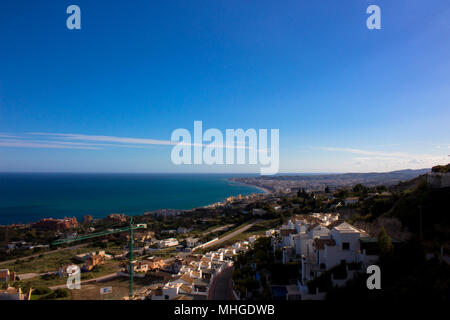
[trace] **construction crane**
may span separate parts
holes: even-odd
[[[52,245],[66,244],[87,239],[95,238],[108,235],[113,234],[128,232],[129,234],[129,299],[131,300],[133,296],[133,276],[134,270],[133,259],[133,245],[134,239],[133,230],[147,228],[147,224],[138,224],[135,226],[133,226],[133,218],[131,215],[129,221],[129,226],[127,227],[103,231],[84,235],[68,239],[62,239],[54,241]]]

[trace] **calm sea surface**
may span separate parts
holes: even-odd
[[[103,217],[111,213],[142,214],[147,211],[165,208],[180,209],[189,209],[221,201],[227,197],[242,194],[261,193],[262,191],[254,187],[237,184],[229,181],[232,175],[148,174],[37,174],[1,173],[0,178],[0,224],[22,223],[33,222],[45,217],[58,218],[68,216],[73,216],[80,218],[87,214],[92,215],[96,218]]]

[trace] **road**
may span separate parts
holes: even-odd
[[[209,294],[208,300],[234,300],[232,292],[232,275],[233,267],[229,267],[216,276],[211,285],[210,292],[210,296]]]
[[[202,236],[207,235],[211,233],[219,232],[225,230],[226,230],[234,226],[233,224],[230,224],[220,227],[214,229],[210,231],[203,234],[204,235]]]
[[[0,262],[0,265],[4,264],[13,263],[17,261],[27,259],[33,257],[37,257],[41,255],[46,255],[55,253],[61,251],[68,250],[72,250],[80,248],[88,245],[88,243],[84,243],[86,244],[80,244],[75,246],[63,248],[57,248],[59,249],[43,252],[28,256]]]
[[[100,277],[86,280],[80,282],[81,285],[84,284],[92,282],[104,281],[110,279],[117,277],[118,277],[118,275],[117,273],[114,273],[106,275]],[[54,290],[60,288],[67,288],[67,284],[61,284],[63,285],[59,285],[50,287],[50,289]]]
[[[202,249],[217,245],[227,241],[232,238],[246,231],[252,227],[256,224],[260,222],[262,220],[258,220],[254,222],[243,226],[228,234],[214,242],[208,244],[202,247]]]
[[[35,277],[41,276],[47,274],[47,272],[43,273],[30,273],[20,274],[16,276],[21,280],[26,280],[31,279]]]

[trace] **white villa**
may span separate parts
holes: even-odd
[[[302,299],[323,299],[325,294],[318,291],[314,292],[309,292],[307,282],[319,276],[326,271],[340,265],[345,265],[346,271],[346,279],[332,279],[333,286],[341,286],[354,276],[355,269],[367,266],[374,263],[378,258],[376,255],[368,255],[365,250],[361,250],[361,241],[369,238],[366,232],[351,225],[345,222],[338,223],[338,215],[322,214],[315,213],[310,216],[314,219],[307,219],[291,220],[279,229],[279,237],[278,241],[273,241],[274,249],[281,249],[283,253],[282,258],[282,263],[297,262],[301,262],[301,279],[299,279],[297,286]],[[354,267],[349,270],[349,264]]]

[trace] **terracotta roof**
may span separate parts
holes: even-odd
[[[171,300],[191,300],[195,299],[191,296],[189,296],[181,294],[182,295],[178,295]]]
[[[206,262],[207,263],[211,262],[211,259],[207,258],[208,257],[203,257],[201,260],[201,262]]]
[[[190,284],[193,284],[194,281],[193,280],[189,275],[185,273],[185,274],[182,275],[180,279]]]
[[[191,293],[192,289],[192,288],[184,284],[183,283],[180,287],[180,289],[187,293]]]

